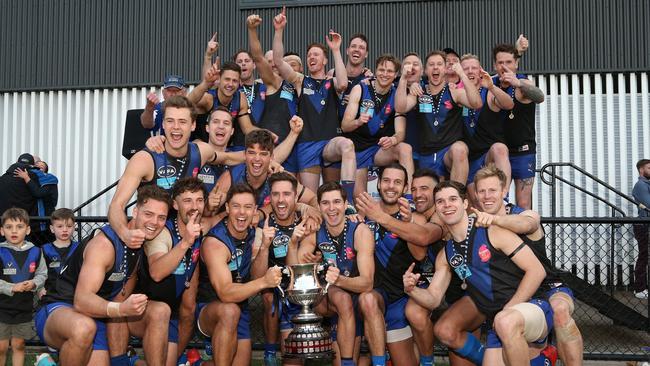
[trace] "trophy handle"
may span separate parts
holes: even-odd
[[[329,264],[325,263],[327,264],[321,264],[314,267],[314,278],[318,279],[319,278],[318,275],[319,272],[326,272],[329,265]],[[323,289],[323,293],[326,294],[327,294],[330,284],[330,283],[326,281],[326,283]]]

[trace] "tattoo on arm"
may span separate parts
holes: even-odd
[[[537,104],[542,103],[544,100],[544,94],[540,89],[535,86],[534,85],[522,82],[520,88],[520,89],[524,96],[532,101]]]

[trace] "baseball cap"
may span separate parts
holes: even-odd
[[[448,47],[443,49],[443,52],[447,54],[452,54],[459,58],[460,58],[460,55],[452,48]]]
[[[24,153],[20,155],[17,162],[29,165],[34,165],[34,157],[30,154],[28,153]]]
[[[167,75],[165,78],[163,88],[166,88],[173,87],[181,89],[185,87],[185,83],[183,77],[176,75]]]

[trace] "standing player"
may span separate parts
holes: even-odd
[[[276,288],[281,280],[280,267],[269,268],[263,277],[251,280],[252,248],[256,230],[250,227],[256,209],[254,190],[244,182],[235,185],[229,190],[226,205],[227,216],[209,231],[201,246],[198,301],[198,330],[211,339],[216,365],[249,365],[251,361],[250,316],[247,306],[248,299],[264,289]]]
[[[406,168],[408,173],[407,178],[411,177],[414,169],[411,146],[403,142],[406,128],[404,115],[395,116],[395,97],[396,89],[393,84],[400,65],[399,61],[392,55],[383,55],[378,58],[375,66],[376,78],[368,83],[361,83],[353,87],[349,96],[348,105],[341,126],[342,131],[353,141],[355,147],[357,168],[355,186],[355,196],[367,190],[368,168],[372,166],[384,166],[397,161]]]
[[[465,85],[461,88],[453,83],[446,82],[445,75],[445,54],[440,51],[433,51],[427,56],[425,70],[428,80],[422,95],[418,96],[406,93],[407,78],[408,72],[403,72],[398,85],[396,100],[396,113],[406,113],[417,106],[417,124],[420,130],[420,135],[419,167],[433,169],[438,176],[460,182],[466,182],[468,174],[468,148],[461,140],[462,136],[462,116],[463,106],[474,109],[481,108],[482,104],[480,96],[474,83],[469,80],[459,64],[455,64],[451,67]]]
[[[274,24],[275,32],[273,44],[273,53],[274,63],[283,79],[291,83],[297,91],[299,98],[299,115],[303,118],[305,125],[297,146],[298,168],[301,183],[313,191],[317,190],[320,179],[319,174],[323,161],[330,163],[341,161],[341,182],[351,200],[353,194],[356,164],[353,144],[351,140],[339,135],[340,125],[338,118],[338,95],[346,89],[348,84],[347,74],[340,54],[341,36],[331,30],[326,42],[334,55],[336,78],[328,78],[325,69],[327,62],[327,47],[318,43],[309,45],[307,51],[307,64],[309,72],[309,76],[294,71],[282,57],[284,51],[283,40],[283,33],[287,23],[286,11],[283,7],[283,11],[274,18]]]
[[[476,204],[473,182],[474,174],[482,167],[488,164],[493,163],[504,172],[508,178],[508,187],[510,182],[510,163],[508,157],[508,150],[505,141],[503,126],[500,114],[501,109],[508,110],[514,108],[514,103],[507,93],[495,86],[489,74],[483,70],[476,55],[466,54],[461,57],[461,65],[469,80],[475,84],[481,97],[483,105],[480,109],[463,108],[464,132],[463,138],[469,149],[469,173],[467,182],[470,204]]]
[[[482,227],[498,226],[516,233],[533,251],[544,267],[547,274],[541,288],[545,293],[553,310],[553,323],[560,357],[566,365],[582,365],[583,345],[582,336],[572,316],[575,306],[572,292],[562,281],[557,270],[551,263],[546,254],[545,235],[537,212],[530,210],[525,210],[512,204],[504,205],[503,199],[507,194],[507,180],[505,174],[494,165],[489,165],[477,172],[475,181],[476,185],[476,193],[482,211],[474,210],[477,216],[477,226]]]
[[[509,111],[502,113],[506,141],[509,151],[509,156],[513,179],[515,183],[515,196],[517,205],[525,209],[532,209],[532,194],[536,165],[535,109],[536,105],[544,101],[544,93],[538,88],[525,75],[517,74],[518,68],[518,51],[514,46],[507,44],[499,44],[492,49],[495,70],[498,75],[494,78],[494,83],[506,92],[514,102],[514,108]]]
[[[348,85],[346,89],[340,96],[339,116],[342,121],[346,109],[350,94],[353,88],[365,79],[373,76],[372,72],[369,68],[365,67],[365,63],[369,49],[368,39],[363,33],[356,33],[351,36],[346,51],[347,60],[345,65],[348,78]],[[333,69],[331,69],[328,74],[332,76],[336,76]]]

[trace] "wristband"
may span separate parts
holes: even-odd
[[[108,302],[106,310],[107,316],[110,318],[117,318],[121,317],[121,314],[119,309],[120,303],[116,302]]]

